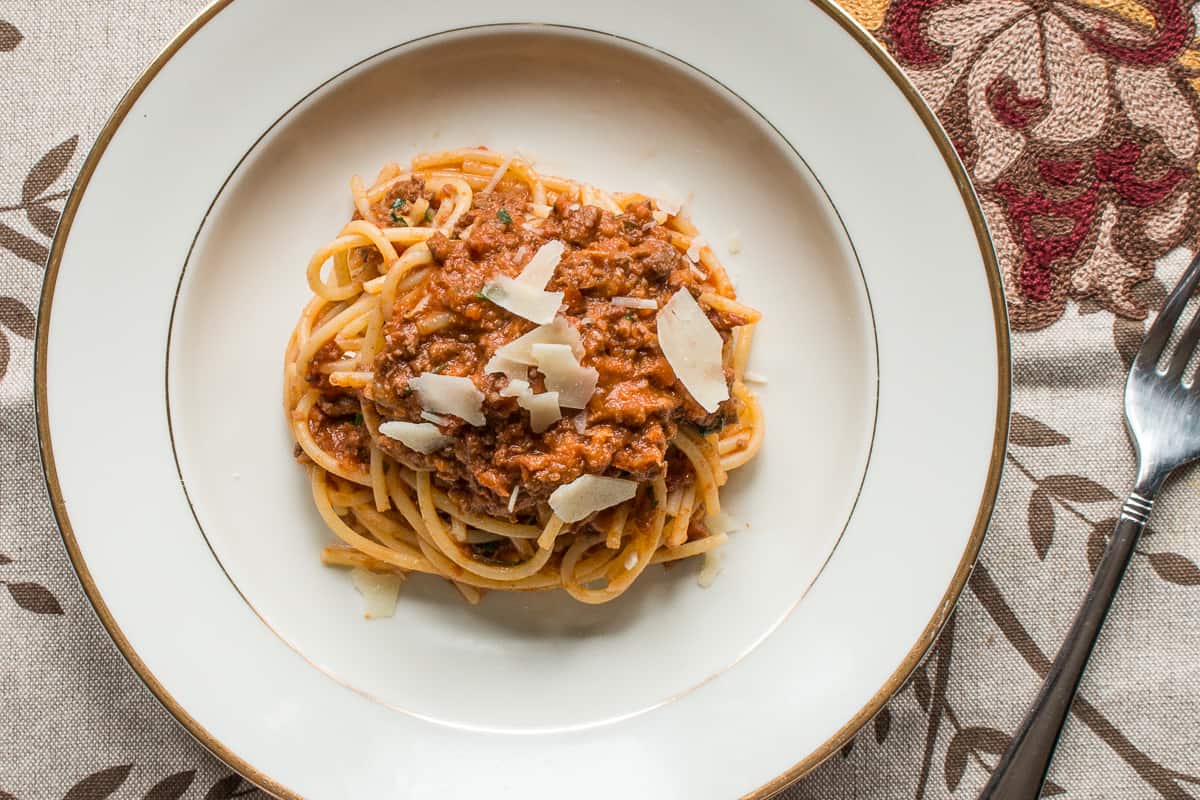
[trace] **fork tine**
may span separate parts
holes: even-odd
[[[1135,367],[1152,370],[1157,364],[1179,318],[1200,281],[1200,254],[1197,254],[1167,298],[1151,326],[1135,359]]]
[[[1193,315],[1186,327],[1170,360],[1167,371],[1167,378],[1172,379],[1181,379],[1184,371],[1193,354],[1200,337],[1200,312]]]

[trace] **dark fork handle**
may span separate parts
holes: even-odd
[[[1025,717],[978,800],[1036,800],[1044,782],[1053,753],[1085,667],[1152,506],[1152,498],[1134,491],[1125,503],[1118,522],[1081,607],[1033,705]]]

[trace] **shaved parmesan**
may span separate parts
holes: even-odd
[[[697,236],[692,239],[686,252],[687,257],[692,261],[698,263],[700,259],[700,255],[701,249],[707,246],[707,241],[701,236]]]
[[[531,428],[534,433],[541,433],[548,429],[552,424],[561,418],[559,392],[551,391],[535,394],[527,390],[524,394],[518,395],[517,400],[518,404],[530,412],[530,420]]]
[[[548,502],[555,514],[565,522],[578,522],[593,513],[629,500],[636,495],[638,484],[630,480],[592,475],[583,475],[571,482],[557,488],[550,496]]]
[[[422,411],[420,415],[422,419],[426,420],[437,425],[448,425],[453,421],[448,417],[427,411]]]
[[[551,279],[565,249],[563,241],[554,240],[541,245],[516,279],[516,281],[543,291]]]
[[[519,397],[531,393],[531,388],[528,381],[520,379],[510,379],[508,385],[499,391],[500,395],[506,397]]]
[[[537,344],[561,344],[570,346],[572,352],[578,359],[584,355],[584,349],[579,332],[562,317],[557,317],[550,323],[539,327],[503,346],[496,351],[495,355],[484,369],[489,372],[504,372],[508,374],[504,369],[492,369],[493,363],[497,358],[518,364],[532,366],[536,364],[532,351],[533,346]]]
[[[652,218],[657,224],[662,225],[666,223],[670,215],[666,211],[656,210],[652,212]]]
[[[469,378],[425,372],[418,377],[409,379],[408,385],[417,392],[419,401],[424,409],[436,413],[452,414],[476,426],[483,426],[486,420],[482,412],[483,394]]]
[[[615,306],[652,310],[657,310],[658,306],[656,301],[652,299],[640,298],[625,296],[617,296],[612,298],[610,302]]]
[[[355,567],[351,572],[352,583],[363,597],[365,602],[364,616],[368,619],[386,618],[393,616],[397,602],[400,584],[404,581],[403,576],[393,573],[377,573]]]
[[[523,364],[500,355],[497,352],[486,364],[484,369],[486,373],[501,373],[507,376],[511,380],[524,380],[528,375],[528,365]]]
[[[529,208],[533,215],[543,219],[548,218],[552,209],[550,205],[535,203],[529,203]]]
[[[483,287],[482,293],[485,298],[516,315],[539,324],[549,323],[554,319],[563,300],[564,292],[548,292],[504,275],[500,275]]]
[[[510,514],[514,512],[520,490],[520,486],[519,484],[514,487],[508,502],[507,509]]]
[[[573,417],[572,421],[575,431],[580,434],[584,434],[586,432],[587,424],[587,415],[586,411],[582,411]]]
[[[490,192],[496,187],[507,171],[514,158],[510,157],[503,161],[499,167],[495,171],[488,182],[481,191],[481,193],[486,193]]]
[[[660,348],[676,376],[699,405],[710,413],[716,411],[720,403],[729,398],[722,360],[722,339],[696,301],[686,289],[678,290],[656,316]]]
[[[430,454],[453,442],[452,438],[441,434],[436,425],[429,423],[414,423],[402,421],[390,421],[379,424],[379,432],[383,435],[400,442],[414,451],[424,454]]]
[[[546,344],[541,343],[533,345],[531,349],[538,368],[545,377],[546,388],[550,391],[558,393],[558,401],[563,407],[580,409],[586,407],[594,392],[598,381],[598,371],[590,367],[583,367],[576,358],[570,347],[562,344]]]

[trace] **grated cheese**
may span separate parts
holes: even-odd
[[[730,398],[723,368],[722,353],[723,341],[697,302],[685,288],[676,292],[656,316],[660,348],[676,376],[699,405],[709,412],[715,412],[721,402]]]
[[[630,480],[593,475],[583,475],[571,482],[557,488],[550,496],[548,501],[550,506],[557,516],[565,522],[577,522],[596,512],[633,498],[637,493],[638,484]]]
[[[563,407],[580,409],[585,408],[594,393],[598,380],[598,371],[591,367],[582,367],[569,345],[539,343],[533,345],[531,349],[538,369],[544,374],[547,391],[558,392],[558,401]]]
[[[484,396],[469,378],[425,372],[418,377],[409,379],[408,385],[417,392],[419,401],[424,409],[436,413],[451,414],[460,418],[475,426],[483,426],[486,421],[482,411]]]
[[[657,310],[658,306],[656,301],[652,299],[631,297],[627,296],[617,296],[612,298],[610,302],[615,306],[652,310]]]
[[[430,454],[444,447],[453,442],[453,438],[443,435],[435,425],[430,423],[414,423],[403,421],[389,421],[380,424],[378,430],[383,435],[400,442],[414,451],[424,454]]]

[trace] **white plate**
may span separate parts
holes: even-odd
[[[842,13],[824,5],[690,4],[688,18],[627,0],[587,8],[535,0],[414,6],[365,0],[349,18],[329,3],[217,3],[174,41],[124,100],[84,166],[55,243],[39,321],[37,388],[46,474],[69,551],[100,617],[147,684],[199,739],[258,784],[283,797],[561,797],[765,795],[831,754],[899,688],[960,592],[994,500],[1008,414],[1007,335],[996,267],[973,195],[945,137],[887,57]],[[327,536],[294,463],[280,405],[281,353],[305,293],[306,259],[351,213],[347,177],[423,151],[476,144],[529,153],[541,169],[618,190],[692,193],[692,216],[726,262],[744,300],[764,311],[751,366],[770,380],[761,392],[769,439],[760,458],[727,487],[727,507],[745,524],[726,548],[724,571],[708,591],[695,585],[695,564],[649,574],[616,603],[585,608],[559,593],[490,596],[473,609],[442,581],[414,579],[405,585],[395,619],[367,622],[345,573],[321,567],[316,557]]]

